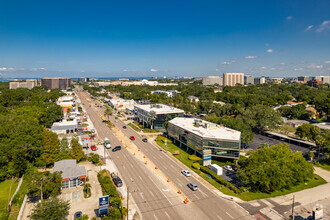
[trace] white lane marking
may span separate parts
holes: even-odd
[[[232,219],[234,219],[233,216],[232,216],[227,212],[225,213]]]
[[[167,217],[170,218],[169,214],[165,211],[164,211]]]
[[[154,218],[157,220],[158,220],[158,219],[154,213]]]
[[[138,177],[142,180],[141,176]]]
[[[160,154],[159,157],[163,159],[163,158]]]
[[[164,168],[167,170],[167,169],[166,165]]]
[[[140,195],[143,200],[144,200],[143,192],[140,192]]]
[[[167,189],[162,189],[162,191],[169,192],[171,190]]]
[[[199,198],[195,193],[194,195],[198,200]]]
[[[133,165],[129,163],[132,168],[133,168]]]
[[[219,220],[223,220],[222,219],[218,214],[217,217]]]
[[[182,186],[182,184],[178,183],[178,186],[179,184],[181,188]]]
[[[154,195],[150,190],[151,195],[154,197]]]
[[[173,169],[174,169],[174,166],[171,164],[170,164]]]
[[[162,194],[167,200],[172,206],[173,204],[162,191],[163,190],[159,190]],[[149,178],[156,187],[158,190],[158,187],[155,183],[153,179],[149,176],[148,175]]]
[[[206,193],[204,193],[201,189],[197,190],[202,193],[205,197],[208,197]]]

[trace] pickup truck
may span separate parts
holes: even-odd
[[[112,148],[111,147],[111,146],[110,142],[108,138],[105,138],[104,141],[104,146],[108,149]]]

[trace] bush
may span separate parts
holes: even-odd
[[[223,178],[212,171],[207,167],[202,166],[201,165],[200,170],[203,172],[210,175],[211,177],[219,183],[227,187],[231,190],[235,192],[237,194],[238,194],[242,191],[236,187],[232,184]]]
[[[84,194],[84,198],[88,198],[91,197],[91,185],[88,183],[84,185],[84,190],[83,188]]]
[[[166,138],[163,136],[159,136],[161,135],[157,136],[158,137],[154,140],[157,141],[165,142]]]
[[[203,160],[201,158],[195,155],[190,155],[188,158],[190,159],[188,160],[197,161]]]
[[[194,163],[193,162],[192,167],[196,169],[200,169],[200,167],[201,167],[199,163]]]

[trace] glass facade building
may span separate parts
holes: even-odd
[[[240,147],[240,132],[230,129],[218,126],[212,123],[208,122],[202,121],[203,125],[198,126],[194,124],[194,119],[180,118],[176,118],[176,120],[172,120],[168,122],[167,132],[168,136],[181,146],[186,146],[202,155],[204,150],[208,150],[208,149],[212,151],[212,157],[220,157],[237,159],[239,157]],[[206,126],[211,126],[212,127],[203,127]],[[228,136],[226,132],[230,134]],[[212,132],[212,135],[209,133]]]

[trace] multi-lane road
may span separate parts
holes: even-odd
[[[166,185],[152,172],[146,168],[143,163],[131,155],[125,148],[115,153],[109,152],[121,175],[128,186],[135,191],[132,195],[141,212],[144,219],[215,219],[221,220],[240,219],[252,219],[248,212],[234,202],[221,198],[214,192],[208,188],[195,177],[196,173],[190,177],[186,177],[181,174],[181,170],[185,167],[174,159],[167,155],[164,151],[160,151],[159,148],[148,142],[146,143],[142,141],[142,137],[136,132],[128,126],[124,130],[125,123],[119,120],[114,122],[114,116],[109,117],[126,137],[135,136],[134,144],[139,147],[144,154],[186,195],[191,202],[188,206],[178,202],[171,193],[166,190]],[[104,124],[96,111],[101,111],[98,113],[103,114],[103,109],[96,110],[88,106],[92,104],[85,99],[91,97],[86,93],[76,92],[85,106],[88,114],[98,132],[100,138],[109,138],[112,146],[121,145],[118,139],[112,133],[108,127]],[[193,182],[198,185],[198,191],[192,191],[186,186],[188,182]]]

